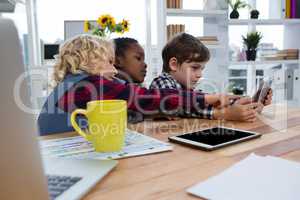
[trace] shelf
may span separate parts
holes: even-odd
[[[232,70],[246,70],[248,69],[248,65],[256,65],[256,70],[261,70],[268,69],[268,67],[271,67],[275,65],[282,64],[300,64],[300,60],[277,60],[273,61],[231,61],[229,64],[229,69]],[[268,65],[270,66],[265,66]]]
[[[230,65],[256,65],[273,64],[300,64],[300,60],[264,60],[260,61],[232,61],[231,60]]]
[[[221,49],[225,47],[221,45],[220,44],[216,45],[209,45],[203,44],[209,49]]]
[[[278,25],[295,24],[300,24],[300,19],[230,19],[229,21],[229,25]]]
[[[167,9],[166,12],[167,16],[174,16],[191,17],[195,17],[212,16],[218,16],[227,15],[227,11],[225,10],[200,10],[182,9]]]

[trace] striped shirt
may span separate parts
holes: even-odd
[[[169,74],[170,73],[163,72],[160,76],[156,77],[152,82],[150,86],[150,89],[173,89],[180,90],[184,89],[182,85]],[[210,105],[203,108],[204,109],[199,109],[195,112],[185,112],[180,115],[186,116],[193,117],[198,117],[206,119],[213,119],[213,107],[214,106]]]

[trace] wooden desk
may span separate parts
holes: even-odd
[[[189,131],[202,129],[217,125],[221,125],[244,129],[258,132],[263,134],[262,138],[235,145],[211,152],[206,152],[174,144],[174,151],[132,158],[121,159],[118,166],[86,195],[84,200],[119,199],[154,199],[168,199],[172,200],[177,199],[201,199],[186,193],[186,189],[195,184],[221,172],[253,152],[259,155],[269,155],[276,156],[300,162],[300,109],[290,108],[287,110],[281,106],[270,106],[264,111],[259,120],[253,123],[229,122],[212,120],[190,119],[181,119],[177,121],[163,121],[159,122],[147,121],[134,125],[128,126],[130,128],[167,142],[168,136]],[[273,120],[267,120],[267,116],[275,110],[277,111]],[[55,137],[65,137],[75,133],[66,133]]]

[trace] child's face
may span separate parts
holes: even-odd
[[[171,68],[171,75],[182,85],[187,89],[193,89],[196,85],[198,81],[202,76],[202,72],[205,66],[206,62],[183,62],[180,66],[176,61],[176,65],[172,67]]]
[[[88,66],[92,72],[94,74],[98,74],[111,81],[118,72],[114,66],[113,65],[114,61],[113,57],[105,59],[101,59],[94,55],[92,55],[89,57],[89,61]]]
[[[124,56],[116,58],[116,65],[120,67],[123,72],[127,73],[128,76],[133,79],[133,81],[137,83],[141,83],[143,82],[146,75],[146,69],[147,67],[144,61],[145,57],[143,48],[138,44],[134,43],[130,45],[130,46],[126,51],[124,55]]]

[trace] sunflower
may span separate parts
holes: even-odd
[[[109,15],[103,15],[99,17],[97,21],[98,24],[103,28],[104,28],[108,25],[107,24],[109,17]]]
[[[107,14],[105,15],[103,15],[98,18],[97,22],[103,29],[108,26],[112,27],[112,29],[115,25],[115,20],[111,15]]]
[[[84,21],[84,32],[88,32],[90,29],[90,25],[89,21],[85,20],[87,21]]]
[[[124,19],[123,19],[121,23],[122,24],[123,30],[124,32],[128,32],[129,30],[129,25],[130,25],[128,21]]]
[[[113,29],[115,28],[116,24],[115,19],[112,17],[111,16],[108,20],[108,23],[107,23],[110,28]]]
[[[116,23],[115,18],[113,17],[109,14],[104,14],[106,15],[101,15],[97,20],[97,25],[95,26],[89,21],[84,21],[84,31],[87,32],[91,31],[91,34],[101,36],[99,37],[104,37],[111,34],[112,33],[116,32],[117,33],[122,34],[125,32],[129,31],[129,25],[130,25],[128,21],[124,19],[120,22]]]

